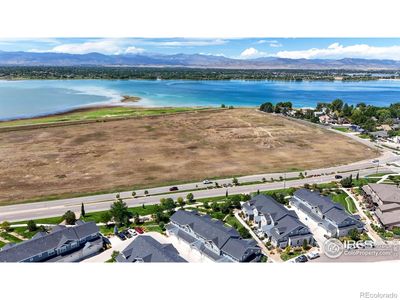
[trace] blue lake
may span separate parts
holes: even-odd
[[[400,81],[392,80],[367,81],[363,82],[345,82],[337,81],[333,82],[311,81],[298,82],[276,81],[195,81],[173,80],[25,80],[23,81],[0,81],[0,120],[37,116],[66,111],[76,108],[93,105],[112,104],[117,104],[123,95],[139,96],[143,99],[135,105],[144,106],[218,106],[222,104],[237,106],[257,106],[266,101],[276,102],[283,101],[292,101],[295,107],[313,107],[318,102],[329,102],[339,97],[349,104],[365,103],[380,106],[387,106],[391,103],[400,102]]]

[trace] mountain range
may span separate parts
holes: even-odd
[[[126,66],[137,67],[176,67],[199,68],[252,69],[289,69],[330,70],[400,70],[400,61],[390,60],[350,58],[338,59],[295,59],[272,57],[265,57],[253,59],[236,59],[219,56],[196,54],[181,54],[167,55],[151,53],[114,55],[107,55],[98,53],[78,54],[59,53],[45,52],[41,53],[35,52],[8,52],[0,51],[0,65],[5,66],[118,66],[122,67]]]

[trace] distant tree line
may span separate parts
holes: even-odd
[[[314,110],[296,110],[296,112],[292,115],[297,118],[304,119],[317,123],[319,120],[314,113],[316,111],[320,112],[322,111],[335,120],[339,120],[341,118],[347,120],[353,124],[358,125],[368,132],[375,131],[377,126],[384,124],[392,125],[394,120],[400,118],[400,103],[394,103],[387,107],[381,107],[359,103],[356,105],[350,105],[339,99],[335,99],[331,103],[319,102]],[[275,105],[271,102],[266,102],[260,105],[259,110],[269,113],[278,113],[287,114],[292,108],[292,102],[279,102]],[[397,132],[389,131],[389,135],[397,135]]]
[[[325,70],[249,70],[227,69],[176,68],[123,67],[87,66],[0,66],[0,79],[123,79],[176,79],[199,80],[285,80],[289,81],[316,80],[334,81],[336,76],[340,76],[345,80],[369,80],[378,79],[380,76],[370,76],[372,72],[359,74],[357,76],[346,74],[351,71]],[[393,76],[396,76],[394,72]]]

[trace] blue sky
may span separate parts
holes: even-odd
[[[146,53],[174,54],[178,53],[216,55],[220,55],[232,58],[250,59],[260,57],[273,56],[289,58],[302,58],[311,59],[320,58],[337,59],[349,57],[356,58],[383,59],[393,59],[400,60],[400,39],[388,38],[261,38],[226,39],[222,38],[80,38],[41,38],[35,39],[29,38],[21,39],[0,39],[0,50],[5,51],[56,52],[83,54],[84,53],[97,52],[107,54]]]

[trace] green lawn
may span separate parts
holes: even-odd
[[[337,183],[335,182],[328,182],[330,183],[326,183],[318,184],[318,188],[323,189],[332,189],[337,188]]]
[[[381,177],[385,175],[389,174],[391,173],[385,172],[381,172],[383,173],[378,173],[372,174],[365,176],[366,178],[373,177]]]
[[[26,228],[28,227],[15,227],[14,229],[13,227],[13,232],[15,232],[22,236],[26,239],[30,239],[39,231],[35,231],[31,232]]]
[[[387,179],[394,180],[400,180],[400,175],[391,175],[387,177],[389,178]]]
[[[99,226],[99,229],[101,233],[105,236],[108,236],[113,234],[114,232],[114,226]],[[124,229],[126,228],[122,228],[120,229]]]
[[[62,222],[62,217],[60,216],[56,216],[58,217],[52,217],[39,219],[35,219],[35,223],[38,224],[54,224],[54,225],[58,224]],[[25,220],[27,221],[21,221],[13,222],[10,224],[25,224],[29,221]]]
[[[4,246],[7,244],[1,241],[0,242],[0,248],[4,247]]]
[[[157,232],[163,234],[164,232],[158,224],[150,224],[144,223],[146,224],[141,224],[140,227],[144,228],[146,232]]]
[[[185,112],[203,109],[206,109],[204,108],[176,107],[166,108],[146,108],[124,107],[111,107],[107,108],[101,108],[94,110],[90,110],[78,112],[73,112],[62,115],[45,117],[40,118],[19,120],[12,121],[0,122],[0,127],[17,126],[40,124],[48,124],[61,122],[65,122],[104,119],[108,118],[129,117],[135,117],[159,115],[174,113]]]
[[[283,261],[287,261],[288,260],[296,257],[306,252],[304,250],[296,249],[294,250],[293,250],[289,253],[288,254],[285,250],[280,256],[280,257]]]
[[[360,186],[367,185],[369,183],[375,183],[379,181],[381,179],[379,178],[360,178],[359,180],[353,179],[353,186]]]
[[[218,196],[216,197],[204,198],[200,199],[196,199],[196,202],[200,202],[204,203],[205,202],[209,202],[210,205],[212,202],[216,202],[221,201],[226,199],[226,197],[224,196]]]
[[[341,204],[346,210],[348,212],[351,214],[355,213],[357,210],[357,209],[352,199],[345,193],[339,193],[341,194],[332,195],[332,200],[337,203]]]
[[[228,224],[236,229],[238,229],[244,226],[239,222],[235,216],[228,216],[225,221]]]
[[[151,222],[146,222],[142,224],[138,225],[131,224],[130,228],[139,227],[140,227],[144,229],[145,231],[150,232],[155,232],[164,233],[164,232],[159,225],[154,222],[150,221]],[[103,235],[108,236],[113,235],[114,233],[114,225],[110,226],[99,226],[100,231]],[[129,227],[123,226],[122,227],[118,227],[118,231],[120,232],[128,228]]]
[[[345,127],[334,127],[332,128],[338,131],[345,132],[346,132],[346,133],[351,131],[347,128]]]
[[[367,134],[359,134],[358,137],[364,139],[370,139],[370,136]]]
[[[7,240],[12,243],[18,243],[22,241],[22,240],[6,232],[1,232],[0,235],[2,238]]]

